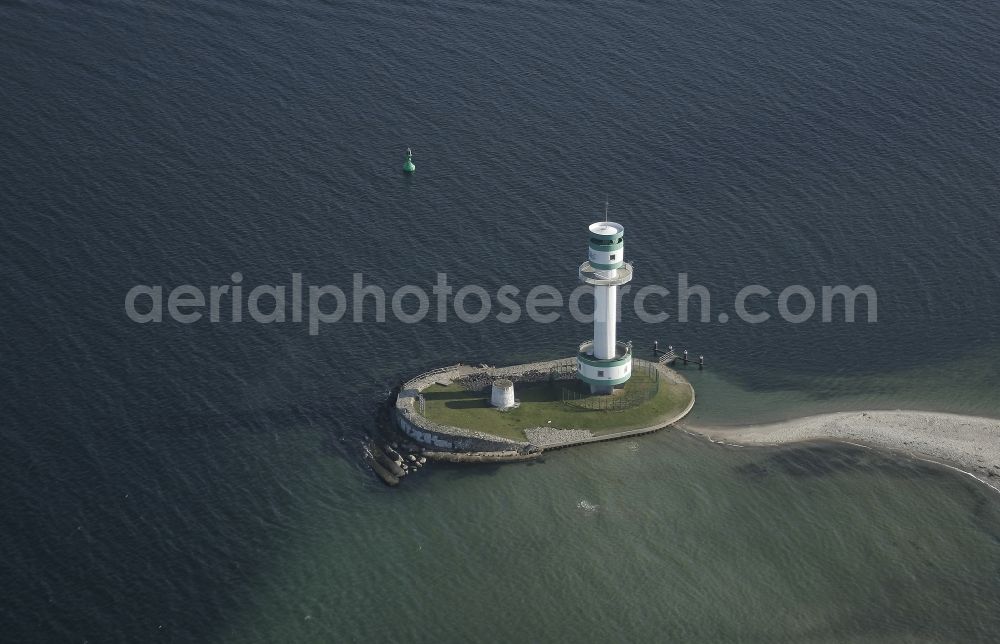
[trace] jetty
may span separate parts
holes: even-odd
[[[659,349],[658,341],[654,341],[653,350],[654,359],[661,364],[672,365],[681,360],[685,366],[690,363],[696,364],[702,369],[705,365],[704,355],[698,355],[697,359],[689,356],[689,351],[685,349],[680,352],[671,345],[668,345],[668,350],[663,350]]]

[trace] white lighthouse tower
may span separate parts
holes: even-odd
[[[581,281],[594,286],[595,307],[593,340],[581,343],[577,358],[577,375],[579,379],[589,384],[592,393],[611,393],[615,385],[623,384],[630,378],[632,371],[632,352],[631,343],[618,342],[616,338],[616,326],[618,309],[617,287],[632,280],[632,266],[623,260],[623,226],[615,222],[603,221],[590,224],[589,259],[580,266],[579,275]]]

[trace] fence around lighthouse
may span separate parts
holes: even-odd
[[[572,381],[566,380],[560,382],[561,398],[565,404],[586,409],[609,411],[620,411],[632,408],[647,402],[657,395],[660,385],[660,372],[655,363],[633,357],[632,376],[623,389],[617,390],[613,394],[599,395],[592,394],[586,389],[587,385],[577,380]]]

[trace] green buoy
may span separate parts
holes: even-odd
[[[403,168],[405,173],[413,173],[415,170],[415,166],[412,160],[412,152],[410,148],[407,148],[406,159]]]

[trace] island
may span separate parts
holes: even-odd
[[[584,383],[575,377],[577,357],[505,367],[454,365],[422,374],[404,384],[397,396],[394,410],[398,429],[423,447],[425,455],[440,460],[463,461],[508,461],[535,458],[546,450],[648,433],[675,423],[688,414],[695,402],[694,390],[685,378],[665,364],[633,358],[633,376],[622,386],[607,394],[592,394]],[[509,382],[517,395],[516,405],[504,409],[492,405],[492,393],[497,382],[502,388]]]
[[[547,450],[648,433],[677,422],[689,413],[696,400],[691,384],[669,365],[668,360],[654,352],[655,361],[634,357],[632,343],[617,340],[618,287],[632,280],[633,267],[624,260],[624,226],[606,219],[589,225],[588,258],[578,269],[579,279],[594,289],[594,337],[579,344],[575,356],[506,367],[456,365],[434,369],[414,377],[401,386],[392,409],[396,427],[417,445],[426,458],[455,461],[516,461],[536,458]]]

